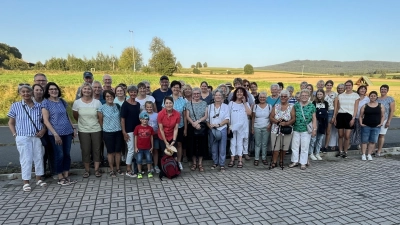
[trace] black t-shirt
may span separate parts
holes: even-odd
[[[158,113],[159,112],[161,111],[163,107],[162,106],[163,101],[166,96],[168,96],[172,95],[172,91],[169,87],[168,90],[165,92],[163,92],[159,89],[155,90],[152,94],[153,98],[154,97]]]
[[[124,101],[121,107],[121,118],[124,118],[125,120],[125,130],[127,133],[134,132],[135,127],[140,124],[139,116],[140,112],[140,103],[138,102],[137,101],[135,106],[131,104],[126,101]]]

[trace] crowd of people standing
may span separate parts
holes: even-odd
[[[296,94],[293,86],[284,87],[284,83],[271,84],[269,97],[266,91],[259,92],[257,83],[235,78],[232,85],[229,81],[213,89],[205,80],[197,87],[192,87],[183,81],[170,81],[168,76],[160,76],[160,88],[151,92],[150,83],[146,81],[133,85],[119,84],[113,88],[111,75],[103,75],[103,83],[94,80],[92,72],[84,72],[83,77],[84,83],[77,91],[75,100],[72,105],[72,116],[78,122],[76,127],[67,113],[69,105],[62,97],[62,91],[56,83],[47,81],[47,77],[40,73],[34,76],[34,85],[21,83],[17,88],[22,100],[12,104],[8,114],[10,131],[15,138],[20,157],[24,191],[30,191],[30,172],[34,163],[37,186],[47,186],[42,178],[47,168],[58,180],[58,185],[69,185],[78,182],[70,178],[71,157],[70,152],[72,139],[78,136],[85,170],[83,177],[90,177],[90,165],[93,161],[95,177],[102,177],[100,166],[104,159],[104,149],[106,149],[110,177],[123,176],[143,178],[142,164],[147,164],[148,177],[160,172],[160,161],[165,149],[171,149],[173,145],[178,150],[173,155],[182,171],[184,162],[191,161],[190,170],[204,172],[203,159],[210,157],[214,163],[210,169],[218,169],[225,173],[226,157],[231,158],[226,166],[240,168],[244,166],[243,160],[250,160],[249,155],[254,152],[254,165],[258,166],[260,161],[271,169],[279,166],[284,169],[284,159],[287,152],[292,152],[289,168],[298,166],[304,171],[309,164],[309,160],[322,160],[321,154],[330,150],[338,150],[338,157],[347,158],[347,152],[351,145],[359,146],[362,152],[361,160],[372,160],[372,153],[380,156],[386,133],[394,114],[395,106],[394,99],[388,95],[389,85],[382,85],[379,90],[380,97],[376,91],[367,92],[367,86],[359,86],[357,92],[353,92],[353,82],[349,80],[337,86],[335,93],[333,80],[318,81],[314,92],[314,86],[305,81],[300,84],[300,89]],[[272,151],[271,163],[267,162],[267,151]],[[126,163],[126,172],[121,171],[121,161]]]

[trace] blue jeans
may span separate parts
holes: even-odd
[[[147,165],[152,163],[152,156],[149,150],[150,149],[139,149],[139,151],[140,152],[136,153],[136,163],[140,165],[142,164],[143,156],[145,156]]]
[[[264,128],[254,128],[255,132],[254,134],[255,144],[255,160],[259,160],[260,152],[261,150],[261,158],[262,160],[266,160],[267,152],[267,145],[268,141],[270,138],[270,132],[267,131],[267,127],[262,127]]]
[[[54,136],[53,135],[49,135],[50,140],[54,150],[54,156],[55,170],[56,174],[59,174],[70,170],[71,163],[71,159],[70,154],[72,138],[72,134],[68,135],[61,135],[60,137],[62,141],[62,145],[56,145]]]
[[[212,158],[215,165],[219,165],[220,167],[224,167],[225,165],[226,154],[227,134],[227,128],[225,128],[221,130],[222,136],[221,140],[217,141],[215,141],[214,135],[213,135],[211,130],[209,130],[210,135],[210,141],[212,149]]]
[[[381,127],[375,127],[363,126],[365,127],[361,127],[361,131],[362,143],[377,143],[379,134],[380,132]]]
[[[314,153],[315,151],[315,155],[319,155],[322,144],[322,142],[325,136],[325,134],[323,134],[317,133],[317,135],[313,137],[311,137],[311,139],[309,147],[309,155]]]

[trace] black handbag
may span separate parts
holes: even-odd
[[[194,128],[194,135],[197,136],[205,136],[207,132],[207,126],[206,122],[201,122],[199,123],[200,125],[200,129],[198,129]],[[193,109],[193,114],[195,118],[196,122],[197,120],[194,110],[193,105],[191,100],[192,111]]]
[[[292,133],[293,129],[292,126],[280,126],[280,133],[284,134],[288,134],[287,135]]]
[[[23,107],[30,120],[34,126],[37,132],[41,131],[37,128],[37,127],[35,123],[33,121],[31,117],[27,111],[25,107],[25,105],[23,105]],[[43,146],[46,146],[47,144],[47,143],[46,139],[43,135],[40,139]]]

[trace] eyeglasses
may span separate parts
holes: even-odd
[[[19,83],[19,86],[24,86],[22,85],[29,86],[31,85],[27,83]]]
[[[249,87],[249,85],[242,85],[245,87]]]
[[[219,117],[219,113],[217,113],[217,114],[212,117],[215,118]]]
[[[150,86],[146,86],[147,89],[150,89]]]
[[[200,93],[193,93],[193,95],[200,95]]]
[[[58,89],[56,88],[50,88],[47,90],[52,91],[58,91]]]
[[[347,86],[353,86],[351,85],[344,85]]]
[[[288,96],[281,96],[281,98],[288,98]]]
[[[34,80],[37,82],[47,82],[47,80]]]

